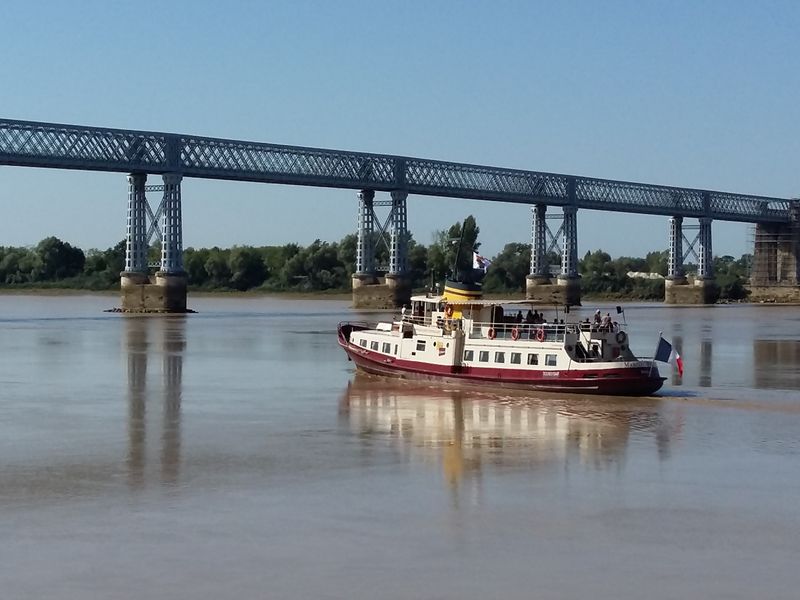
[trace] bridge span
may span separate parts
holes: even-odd
[[[545,257],[550,241],[560,239],[562,260],[556,296],[568,302],[577,301],[577,210],[586,209],[670,216],[670,256],[668,301],[691,301],[712,277],[711,226],[713,219],[757,224],[756,263],[763,266],[758,276],[767,285],[797,285],[800,266],[797,256],[798,203],[787,199],[468,164],[400,156],[292,146],[191,135],[0,119],[0,165],[120,172],[129,175],[127,250],[123,284],[143,284],[147,271],[146,250],[154,234],[162,239],[162,259],[157,278],[179,288],[183,272],[182,259],[181,178],[191,177],[353,189],[358,191],[358,254],[354,287],[375,282],[374,247],[376,192],[389,192],[391,250],[388,283],[400,289],[407,269],[406,199],[409,194],[518,203],[531,206],[532,255],[528,294],[551,297],[549,269]],[[682,264],[690,251],[699,257],[698,285],[688,286]],[[563,222],[555,237],[545,222],[547,207],[561,207]],[[699,232],[693,242],[684,236],[684,218],[699,219]],[[164,194],[155,213],[149,206],[144,193],[157,190]],[[163,186],[146,186],[147,175],[162,175]],[[787,268],[786,256],[794,260]]]

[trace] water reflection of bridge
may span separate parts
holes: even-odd
[[[775,389],[796,390],[800,389],[800,340],[777,340],[755,339],[753,345],[754,388],[763,389]]]
[[[393,438],[404,452],[424,460],[439,458],[446,477],[452,484],[488,468],[511,468],[538,469],[574,463],[600,469],[623,463],[631,429],[655,430],[660,455],[668,454],[669,435],[664,435],[657,409],[657,401],[652,399],[583,398],[567,396],[539,398],[520,396],[503,396],[466,389],[445,389],[377,379],[356,375],[343,395],[342,407],[351,427],[367,444],[382,436]]]
[[[129,485],[134,488],[143,487],[146,477],[145,472],[147,460],[147,416],[148,360],[151,354],[150,341],[155,332],[160,339],[162,384],[161,389],[162,404],[160,454],[160,477],[163,484],[177,483],[180,469],[181,451],[181,433],[180,428],[183,355],[186,343],[185,336],[185,318],[181,316],[160,318],[134,317],[127,318],[125,342],[127,353],[128,395],[128,439],[127,468]]]

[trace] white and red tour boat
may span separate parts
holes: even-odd
[[[649,395],[660,389],[664,380],[653,360],[638,359],[631,351],[624,325],[613,323],[546,321],[530,301],[482,300],[479,285],[447,281],[443,294],[412,296],[410,310],[404,309],[398,319],[373,325],[362,322],[341,322],[338,327],[338,341],[358,369],[371,374],[412,379],[480,384],[531,390],[640,396]]]

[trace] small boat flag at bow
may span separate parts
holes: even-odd
[[[672,344],[662,337],[660,337],[654,358],[653,360],[668,363],[672,363],[676,364],[680,376],[683,377],[683,362],[679,353],[673,348]]]

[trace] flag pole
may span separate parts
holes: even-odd
[[[652,370],[654,365],[655,359],[655,354],[653,358],[651,361],[650,369],[648,374],[648,378],[652,376]],[[663,330],[659,332],[659,340],[657,343],[657,350],[658,352],[658,347],[663,336]]]

